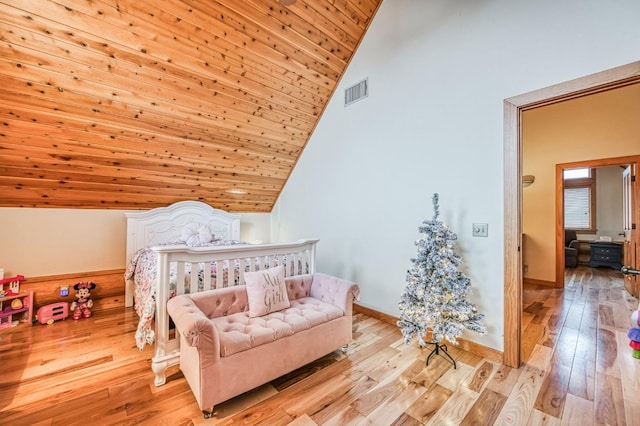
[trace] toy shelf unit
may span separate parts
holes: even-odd
[[[19,282],[23,280],[25,276],[20,275],[0,280],[0,315],[0,330],[11,327],[18,322],[28,323],[32,326],[33,310],[33,291],[19,291]],[[9,284],[8,288],[5,289],[5,284]]]

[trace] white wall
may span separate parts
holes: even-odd
[[[362,304],[393,315],[399,315],[397,304],[405,285],[405,275],[416,252],[414,244],[420,222],[432,216],[431,197],[434,192],[440,193],[442,218],[459,236],[458,252],[464,260],[463,270],[471,279],[474,290],[471,299],[485,315],[490,334],[482,337],[469,332],[464,337],[501,351],[503,347],[503,99],[635,61],[638,56],[640,1],[593,1],[434,0],[385,0],[271,214],[271,235],[274,242],[307,236],[319,237],[318,269],[358,281],[362,288]],[[342,107],[343,89],[369,76],[370,97],[346,108]],[[471,237],[473,222],[489,223],[489,238]]]

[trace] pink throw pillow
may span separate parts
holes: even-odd
[[[261,316],[290,307],[290,303],[287,293],[285,282],[285,269],[283,265],[276,267],[254,272],[249,272],[245,273],[245,280],[249,309],[249,317],[255,317]]]

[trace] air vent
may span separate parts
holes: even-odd
[[[345,107],[349,105],[365,98],[368,96],[368,78],[352,86],[345,89]]]

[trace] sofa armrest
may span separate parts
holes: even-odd
[[[568,244],[567,248],[570,248],[578,250],[579,248],[579,241],[577,240],[573,240]]]
[[[330,303],[338,307],[347,315],[352,316],[352,304],[353,300],[359,300],[359,288],[357,284],[353,282],[325,274],[319,273],[314,273],[311,287],[310,296],[325,302]]]
[[[184,341],[190,346],[197,348],[202,357],[206,357],[207,361],[211,362],[217,362],[220,357],[220,346],[218,334],[212,322],[199,308],[189,295],[179,295],[167,301],[167,310],[174,322],[179,333],[184,337]]]

